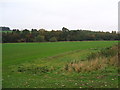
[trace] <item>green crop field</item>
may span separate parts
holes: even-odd
[[[2,44],[2,50],[3,48],[2,54],[3,62],[2,60],[3,69],[2,67],[3,72],[3,74],[2,72],[3,78],[2,87],[5,88],[117,88],[118,86],[117,67],[113,66],[109,66],[99,70],[94,70],[90,72],[76,72],[66,71],[63,69],[65,65],[71,62],[77,61],[81,61],[85,62],[86,59],[90,53],[95,53],[104,48],[112,46],[118,43],[117,41],[81,41],[79,42],[56,42],[36,43],[6,43]]]

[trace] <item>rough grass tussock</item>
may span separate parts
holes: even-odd
[[[110,65],[114,66],[118,66],[118,47],[116,44],[115,46],[103,49],[96,53],[93,53],[88,56],[87,60],[84,61],[72,62],[65,65],[64,70],[71,72],[72,72],[74,71],[79,73],[80,72],[90,72],[96,70],[102,69]]]

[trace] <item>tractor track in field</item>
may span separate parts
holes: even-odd
[[[58,54],[54,56],[51,56],[44,58],[41,59],[46,59],[50,60],[55,59],[68,55],[73,54],[79,52],[86,51],[84,50],[75,50],[73,51],[66,52],[64,53]],[[87,49],[86,48],[86,50],[87,50]]]

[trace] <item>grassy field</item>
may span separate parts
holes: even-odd
[[[117,74],[118,76],[118,71],[117,67],[113,66],[110,66],[103,69],[98,70],[94,70],[90,72],[79,72],[81,73],[73,72],[69,72],[64,70],[65,65],[71,62],[82,61],[84,62],[89,54],[92,53],[98,52],[98,51],[107,47],[109,47],[117,43],[117,41],[83,41],[79,42],[63,42],[35,43],[7,43],[2,45],[3,50],[2,55],[3,53],[3,63],[2,61],[3,67],[3,88],[117,88],[118,86],[118,79]]]

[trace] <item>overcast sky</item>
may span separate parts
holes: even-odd
[[[107,31],[118,30],[118,1],[120,0],[0,0],[0,26],[7,26],[11,28],[12,29],[30,29],[34,28],[38,29],[43,28],[49,30],[61,30],[62,27],[66,27],[71,30],[80,29],[88,30],[101,31]]]

